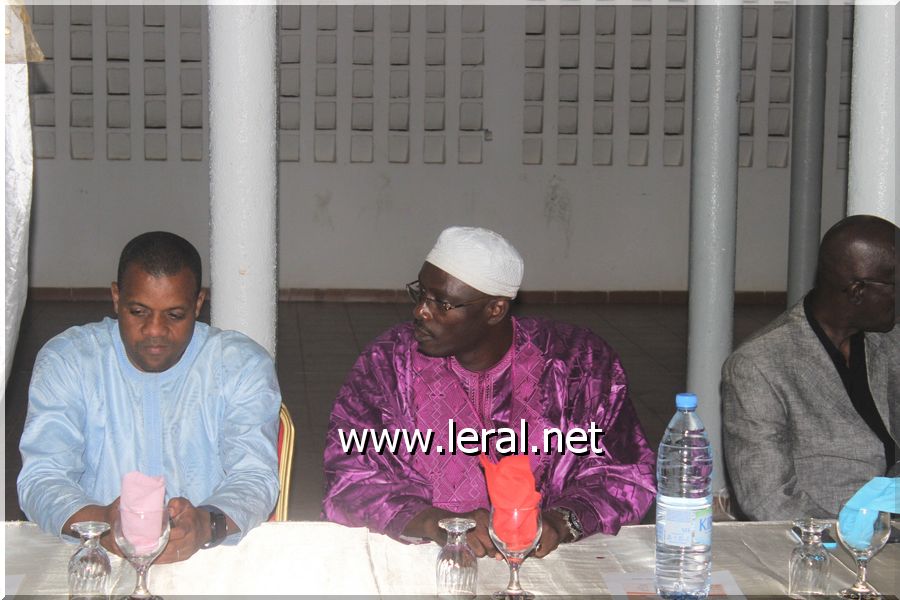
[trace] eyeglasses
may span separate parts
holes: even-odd
[[[410,298],[416,306],[424,302],[428,305],[430,310],[436,310],[442,313],[446,313],[452,310],[472,304],[489,297],[485,296],[472,300],[457,304],[451,304],[450,302],[439,300],[435,298],[427,296],[421,286],[420,282],[416,280],[405,285]]]
[[[878,285],[893,288],[895,287],[895,282],[889,282],[863,278],[852,280],[852,282],[842,291],[847,291],[851,286],[857,283],[860,283],[864,285]]]
[[[866,279],[860,279],[859,281],[865,284],[870,285],[868,284],[875,285],[880,285],[890,287],[895,287],[895,282],[889,282],[876,280]]]

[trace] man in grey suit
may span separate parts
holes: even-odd
[[[737,349],[723,365],[722,386],[725,459],[738,504],[744,515],[755,520],[784,520],[806,516],[834,518],[843,502],[870,479],[897,470],[897,442],[900,438],[900,328],[896,328],[895,277],[898,264],[896,249],[898,227],[878,217],[858,215],[841,220],[824,235],[819,252],[815,287],[799,302]]]

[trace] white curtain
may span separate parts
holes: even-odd
[[[23,21],[24,11],[21,6],[11,6],[6,4],[5,127],[6,193],[5,228],[5,256],[6,260],[5,285],[6,308],[5,317],[5,381],[8,380],[22,316],[26,301],[28,282],[28,237],[32,198],[33,154],[28,93],[27,48],[26,39],[27,23]]]

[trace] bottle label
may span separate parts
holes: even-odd
[[[656,529],[657,543],[675,546],[687,546],[710,545],[712,534],[712,495],[704,498],[682,498],[659,495],[657,499],[657,518]]]

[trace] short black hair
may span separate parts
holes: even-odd
[[[900,229],[891,222],[876,216],[859,214],[849,216],[839,221],[826,232],[820,244],[817,263],[816,287],[829,285],[835,288],[843,288],[850,282],[849,280],[860,276],[860,269],[874,261],[880,264],[893,265],[896,258],[896,238]]]
[[[154,277],[175,276],[185,268],[190,269],[194,276],[196,284],[195,296],[200,293],[202,278],[202,267],[200,255],[195,247],[185,239],[173,233],[162,231],[142,233],[127,243],[120,256],[117,273],[117,285],[122,288],[124,275],[131,265],[137,265],[146,273]]]

